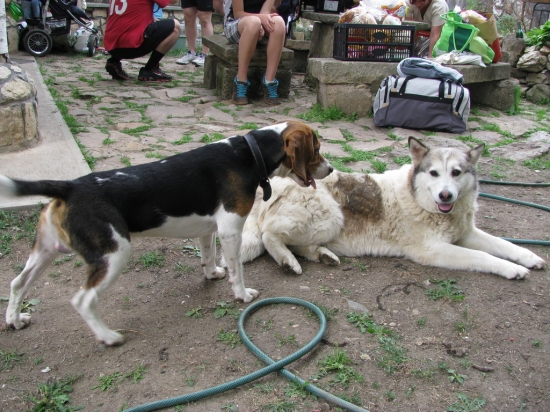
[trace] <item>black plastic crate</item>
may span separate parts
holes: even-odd
[[[364,61],[397,62],[413,56],[414,48],[415,26],[393,25],[371,25],[342,23],[334,25],[334,35],[333,56],[335,59],[348,61]]]

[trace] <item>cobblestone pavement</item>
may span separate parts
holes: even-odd
[[[228,101],[218,101],[214,91],[203,87],[203,69],[190,64],[185,66],[175,64],[177,56],[168,56],[163,59],[162,69],[175,77],[170,83],[146,83],[137,81],[137,73],[146,60],[123,61],[124,68],[134,79],[125,82],[112,80],[104,68],[107,56],[100,54],[90,58],[82,54],[51,54],[38,61],[43,78],[55,100],[67,107],[66,121],[84,151],[86,158],[94,171],[100,171],[148,162],[197,147],[219,139],[308,113],[316,103],[315,91],[303,82],[304,74],[293,74],[290,96],[278,107],[269,107],[259,100],[245,106],[237,106]],[[525,157],[533,157],[547,151],[550,143],[550,116],[537,116],[537,110],[549,110],[541,106],[532,106],[522,109],[522,116],[511,116],[488,109],[473,108],[467,131],[461,136],[445,133],[430,133],[396,128],[392,129],[375,127],[371,118],[347,119],[324,122],[307,121],[322,137],[322,152],[345,160],[353,150],[376,151],[375,156],[364,161],[342,162],[351,171],[376,171],[372,162],[378,160],[387,163],[388,168],[398,167],[398,163],[391,160],[407,155],[406,144],[407,136],[415,136],[430,142],[449,145],[462,144],[459,140],[483,141],[490,144],[501,142],[508,138],[532,135],[533,131],[539,130],[535,140],[547,141],[543,148],[527,147]],[[500,150],[499,156],[510,157],[518,154],[519,147],[507,146],[493,150]]]

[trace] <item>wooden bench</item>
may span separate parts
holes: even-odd
[[[217,95],[219,100],[227,100],[232,98],[233,81],[238,71],[238,44],[229,43],[226,37],[221,35],[203,36],[202,41],[204,45],[210,48],[210,52],[205,60],[204,73],[204,86],[210,89],[216,89]],[[248,73],[248,79],[251,84],[248,90],[247,96],[252,99],[259,99],[262,95],[261,84],[261,80],[265,73],[267,62],[266,46],[262,45],[258,45],[255,53],[250,63]],[[280,97],[287,98],[290,91],[292,68],[294,53],[291,49],[284,48],[277,71],[276,77],[279,82],[278,93]]]
[[[331,58],[309,58],[307,76],[316,83],[317,91],[317,102],[325,108],[332,107],[337,107],[347,114],[355,113],[359,116],[368,116],[372,110],[372,103],[381,82],[387,75],[397,75],[397,63],[381,62],[342,61]],[[476,65],[448,65],[464,75],[464,84],[469,89],[472,103],[480,104],[504,111],[509,110],[514,103],[514,89],[519,83],[516,79],[510,78],[511,64],[498,62],[484,68]]]

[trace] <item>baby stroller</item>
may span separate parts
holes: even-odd
[[[71,22],[73,21],[91,33],[87,43],[87,55],[91,57],[94,55],[99,43],[98,29],[93,27],[93,23],[84,11],[76,6],[76,0],[41,0],[42,5],[41,14],[41,18],[26,19],[27,26],[21,30],[20,35],[24,49],[30,54],[36,57],[42,57],[48,54],[52,48],[52,36],[63,35],[69,34],[71,29]],[[47,10],[51,11],[51,17],[47,17]]]

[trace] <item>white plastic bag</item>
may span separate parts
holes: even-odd
[[[451,52],[440,55],[434,58],[433,60],[441,64],[454,65],[467,64],[471,64],[478,65],[482,67],[486,67],[482,60],[482,56],[474,53],[467,52],[463,52],[451,51]]]

